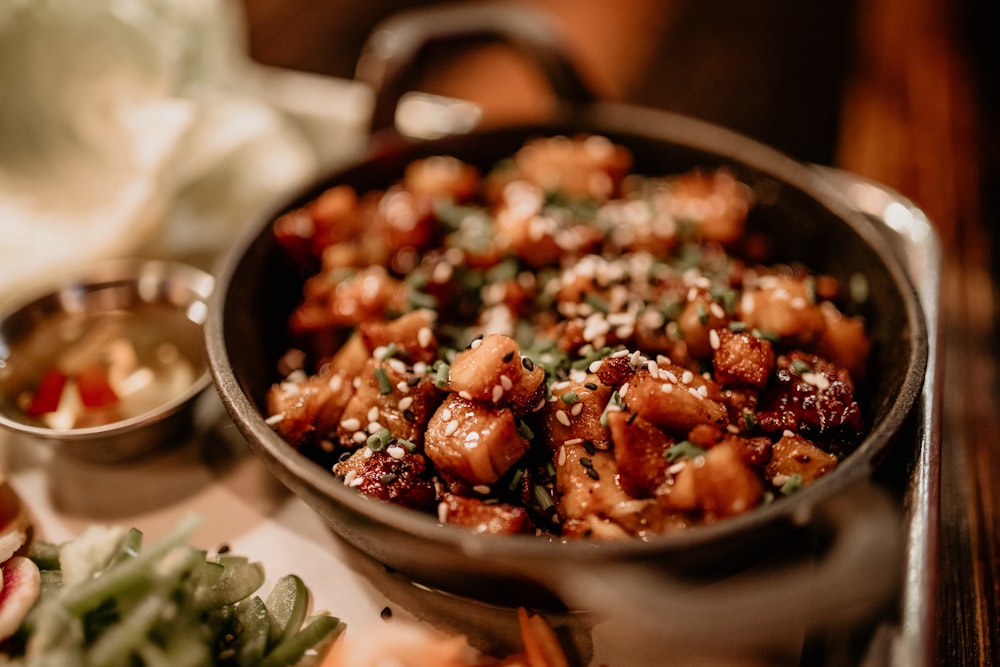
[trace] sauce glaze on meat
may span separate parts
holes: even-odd
[[[862,319],[844,314],[837,305],[844,297],[837,281],[798,265],[768,264],[760,257],[761,240],[747,230],[747,216],[754,204],[751,190],[723,169],[654,176],[634,174],[630,152],[600,136],[535,138],[486,174],[452,157],[438,156],[410,163],[402,179],[383,190],[363,193],[341,184],[274,221],[274,235],[310,276],[289,323],[290,348],[279,364],[283,379],[268,392],[269,423],[282,437],[359,492],[436,515],[441,522],[492,533],[538,533],[595,538],[646,537],[734,516],[790,494],[833,470],[861,442],[863,425],[853,383],[863,380],[870,344]]]

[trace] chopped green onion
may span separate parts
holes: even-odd
[[[786,496],[793,494],[801,488],[803,479],[800,474],[794,473],[788,477],[787,481],[785,481],[779,489],[782,494]]]
[[[603,314],[608,314],[610,311],[610,305],[608,301],[596,293],[591,292],[586,295],[585,302],[593,308],[594,310]]]
[[[387,428],[383,427],[367,438],[366,442],[366,446],[373,451],[379,451],[388,446],[392,439],[391,431]]]
[[[516,492],[519,488],[524,477],[525,473],[525,469],[521,468],[517,468],[513,474],[510,482],[507,488],[512,492]]]
[[[791,363],[791,367],[793,371],[800,375],[811,372],[812,370],[811,366],[806,362],[799,359],[794,359]]]
[[[676,443],[666,448],[664,452],[664,456],[668,461],[672,463],[682,459],[692,459],[700,456],[704,456],[707,450],[697,446],[689,441],[685,440]]]
[[[548,490],[543,485],[535,485],[533,489],[533,493],[536,501],[543,512],[548,510],[554,507],[554,502]]]
[[[450,375],[450,367],[446,362],[441,362],[436,369],[433,381],[434,385],[439,388],[444,388],[448,383]]]
[[[393,388],[386,371],[384,367],[377,367],[374,371],[374,376],[379,388],[380,394],[385,395],[392,393]]]
[[[565,403],[569,405],[575,404],[581,400],[579,396],[576,392],[570,391],[565,393],[561,396],[561,400]]]

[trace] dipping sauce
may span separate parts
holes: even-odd
[[[101,426],[139,416],[161,406],[188,390],[207,369],[203,346],[201,325],[175,306],[158,303],[139,303],[126,309],[89,313],[60,312],[40,323],[32,333],[13,343],[5,359],[0,359],[0,388],[8,399],[7,412],[14,408],[21,413],[16,417],[57,431]]]

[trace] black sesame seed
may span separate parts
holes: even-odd
[[[589,467],[585,469],[587,475],[591,478],[595,480],[599,480],[601,475],[594,469]]]
[[[638,412],[632,412],[629,416],[626,423],[631,426],[635,420],[638,416]]]
[[[594,454],[596,450],[595,443],[589,439],[585,439],[582,444],[585,450],[589,454]]]
[[[406,421],[413,424],[416,420],[414,412],[410,409],[403,410],[403,416]]]
[[[514,355],[514,351],[508,351],[503,357],[502,359],[504,363],[508,363],[513,360]]]
[[[587,457],[581,457],[579,460],[580,464],[587,468],[591,468],[593,467],[593,463],[591,459]]]
[[[534,370],[534,362],[528,357],[523,357],[521,362],[523,367],[530,372]]]
[[[389,606],[383,608],[380,612],[380,618],[383,620],[390,620],[393,616],[393,612]]]
[[[584,384],[585,388],[592,391],[596,391],[598,389],[598,385],[592,382],[588,382]]]

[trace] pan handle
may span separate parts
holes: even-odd
[[[562,111],[594,101],[595,96],[572,62],[556,21],[550,14],[531,7],[499,4],[466,3],[456,5],[403,12],[391,16],[376,27],[364,46],[356,68],[355,79],[372,87],[375,99],[370,128],[373,133],[395,127],[396,109],[401,98],[407,92],[419,58],[425,49],[435,43],[473,39],[506,43],[524,55],[541,70],[551,86]]]

